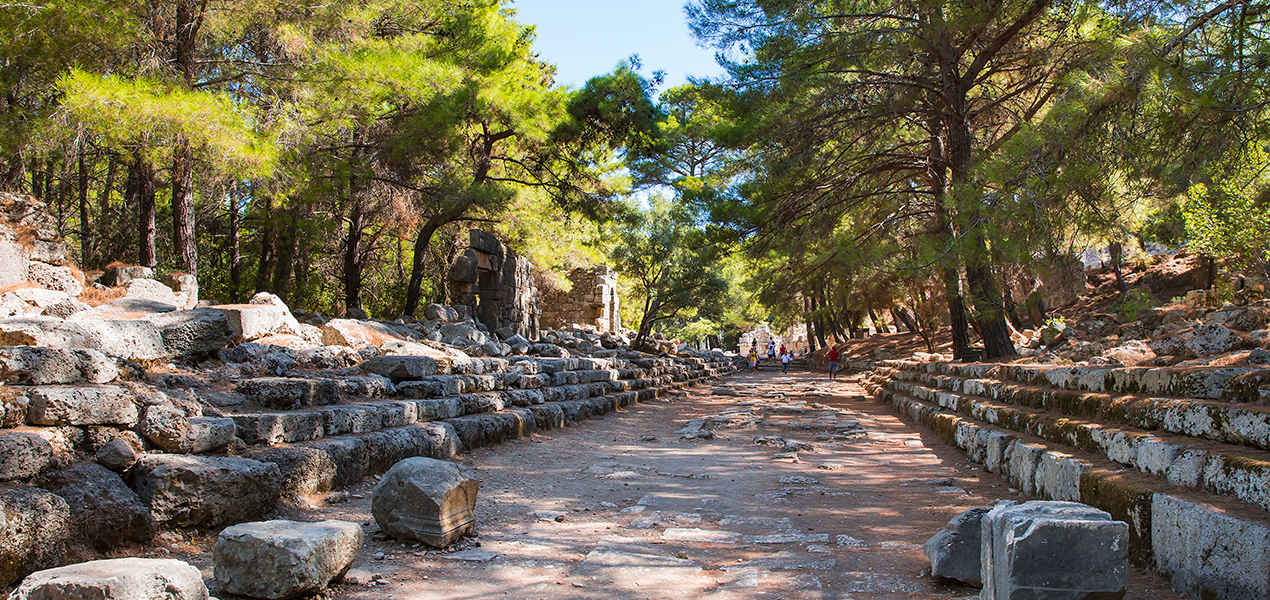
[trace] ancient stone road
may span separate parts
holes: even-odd
[[[849,377],[833,382],[807,371],[781,375],[777,366],[752,374],[742,373],[573,427],[467,454],[458,461],[482,479],[478,511],[478,535],[456,551],[437,553],[372,534],[346,579],[326,594],[332,599],[605,598],[970,598],[976,589],[931,579],[920,545],[957,512],[1003,499],[1023,500],[999,477],[977,470],[959,451],[897,419]],[[285,511],[285,517],[304,519],[340,518],[361,522],[368,533],[378,532],[368,508],[372,480],[355,489],[312,500],[312,505]],[[1131,598],[1177,598],[1157,576],[1131,568]]]

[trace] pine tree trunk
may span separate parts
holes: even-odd
[[[92,244],[89,233],[88,184],[88,176],[84,152],[82,144],[77,155],[78,177],[78,194],[80,251],[79,265],[88,265]]]
[[[263,216],[264,222],[261,227],[260,240],[261,247],[256,276],[255,293],[270,290],[270,278],[272,274],[275,257],[276,235],[276,230],[273,212],[274,210],[273,199],[271,195],[264,197],[264,212]]]
[[[235,186],[229,194],[229,215],[230,237],[229,241],[230,251],[230,302],[237,305],[241,300],[241,292],[242,274],[240,238],[241,221],[238,190]]]
[[[134,161],[130,164],[128,203],[137,205],[138,229],[138,264],[152,269],[157,266],[156,241],[156,213],[153,167],[141,156],[140,152],[135,152]]]
[[[354,193],[350,184],[350,195],[352,199],[352,206],[348,220],[348,224],[345,248],[343,259],[343,274],[345,293],[345,310],[349,311],[362,308],[361,290],[362,278],[361,244],[364,233],[364,216],[360,198]]]
[[[192,170],[193,154],[187,139],[180,138],[173,153],[172,174],[173,244],[174,257],[178,268],[188,273],[197,275],[198,257],[195,235],[195,223],[194,196],[192,186]]]

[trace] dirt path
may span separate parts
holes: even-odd
[[[970,598],[978,590],[932,579],[920,545],[957,512],[1003,499],[1023,500],[1000,478],[977,469],[955,448],[898,420],[850,377],[833,382],[804,371],[782,376],[778,369],[741,374],[574,427],[471,453],[458,460],[482,479],[478,510],[478,537],[465,541],[457,551],[435,552],[372,535],[346,579],[326,593],[331,599],[606,598]],[[358,488],[286,512],[284,516],[306,520],[338,517],[362,523],[368,533],[378,532],[368,507],[373,480]],[[1178,599],[1158,577],[1132,568],[1130,598]],[[714,417],[713,430],[696,429],[697,422]]]

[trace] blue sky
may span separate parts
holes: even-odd
[[[662,89],[685,83],[689,75],[700,77],[721,75],[722,70],[714,61],[714,50],[698,47],[689,32],[683,10],[684,0],[513,0],[511,7],[517,10],[516,21],[537,26],[536,50],[543,60],[557,66],[557,84],[579,88],[593,76],[611,72],[618,62],[636,53],[642,61],[642,74],[649,77],[656,70],[666,71],[666,79]]]

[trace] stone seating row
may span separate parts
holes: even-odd
[[[1022,493],[1052,500],[1076,501],[1101,508],[1130,525],[1130,558],[1136,565],[1153,567],[1169,578],[1174,588],[1197,598],[1270,598],[1270,517],[1266,512],[1266,476],[1264,452],[1249,448],[1156,435],[1128,427],[1109,426],[1092,419],[1077,419],[966,392],[967,382],[984,382],[1004,371],[999,365],[887,362],[865,377],[865,387],[901,414],[939,434],[989,471],[1003,475]],[[1048,378],[1032,378],[1033,383],[1049,382]],[[983,391],[972,383],[969,391]]]

